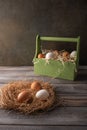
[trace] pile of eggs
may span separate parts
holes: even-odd
[[[25,103],[23,102],[32,103],[33,102],[33,98],[35,98],[41,100],[46,100],[49,96],[49,91],[48,93],[47,89],[44,89],[41,84],[41,83],[37,81],[33,81],[30,86],[30,89],[28,90],[29,89],[21,91],[18,95],[17,97],[17,101],[20,103]]]
[[[42,52],[44,53],[39,53],[38,56],[38,58],[45,58],[47,60],[51,59],[56,60],[61,60],[62,59],[64,61],[75,61],[76,60],[76,56],[77,54],[76,50],[75,50],[70,53],[68,51],[62,50],[64,51],[52,50],[45,50],[45,54],[43,50]]]

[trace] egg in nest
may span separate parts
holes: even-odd
[[[41,83],[37,81],[33,81],[35,82],[32,82],[31,87],[32,90],[37,91],[41,89],[42,89],[41,84]]]
[[[41,89],[43,90],[39,90],[36,94],[36,98],[41,99],[39,100],[44,100],[48,98],[49,96],[49,94],[47,90],[45,89]]]

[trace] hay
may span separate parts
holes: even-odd
[[[41,100],[36,98],[35,96],[36,92],[34,90],[32,91],[30,87],[31,87],[31,83],[34,81],[15,81],[17,82],[13,82],[5,85],[0,88],[0,108],[11,109],[19,111],[20,112],[27,113],[29,113],[27,114],[36,112],[40,110],[41,110],[45,111],[43,110],[47,110],[52,107],[53,107],[53,106],[55,102],[56,97],[55,94],[53,87],[48,83],[46,82],[39,81],[42,87],[42,89],[46,89],[49,93],[49,97],[45,100]],[[31,103],[25,102],[20,103],[20,102],[17,101],[17,97],[19,93],[23,91],[24,90],[28,90],[30,93],[31,94],[33,95],[33,99]]]

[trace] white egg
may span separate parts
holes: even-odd
[[[70,58],[75,58],[77,54],[77,52],[76,51],[72,51],[70,54]]]
[[[36,98],[38,98],[44,100],[49,97],[49,94],[47,90],[45,89],[41,89],[43,90],[39,90],[36,94]]]
[[[45,57],[45,59],[53,59],[54,58],[54,54],[52,52],[48,52]]]

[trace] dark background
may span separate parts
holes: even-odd
[[[87,0],[0,0],[0,65],[33,65],[32,60],[34,56],[35,50],[35,38],[37,34],[39,34],[45,36],[54,36],[73,37],[77,37],[78,35],[81,37],[80,56],[80,65],[87,65],[87,58],[86,60],[87,52],[87,4]]]

